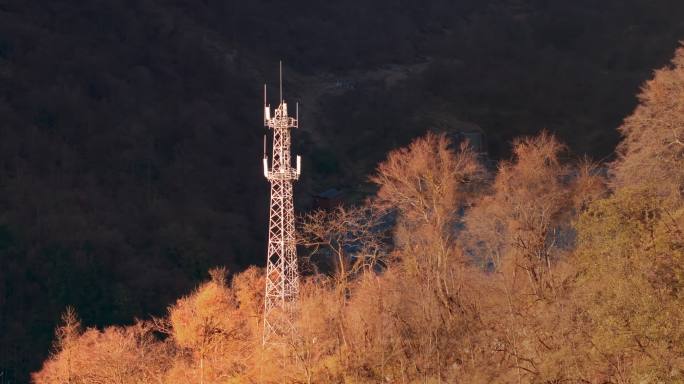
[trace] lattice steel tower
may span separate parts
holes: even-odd
[[[271,183],[269,234],[266,269],[265,305],[263,325],[263,337],[262,341],[264,345],[293,334],[293,323],[298,294],[298,264],[295,240],[295,222],[293,200],[293,182],[299,178],[301,167],[301,158],[296,156],[296,169],[291,165],[291,145],[290,128],[298,128],[298,103],[295,118],[288,116],[287,103],[283,101],[282,90],[282,62],[280,68],[280,103],[271,116],[271,108],[266,99],[266,86],[264,86],[264,125],[273,131],[273,141],[271,169],[268,168],[268,158],[266,152],[266,137],[264,137],[264,155],[263,159],[264,175]]]

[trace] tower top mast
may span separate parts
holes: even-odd
[[[280,97],[280,104],[284,103],[283,102],[283,80],[282,63],[282,59],[279,63],[279,77]]]

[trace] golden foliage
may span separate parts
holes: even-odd
[[[590,351],[600,370],[614,376],[622,382],[684,382],[684,327],[681,322],[684,317],[684,252],[681,228],[684,221],[684,210],[670,211],[663,202],[663,197],[652,191],[621,189],[611,198],[594,203],[580,220],[581,245],[577,252],[577,262],[580,272],[578,288],[578,298],[584,299],[583,306],[592,325],[589,335],[591,343]]]
[[[64,317],[65,322],[58,330],[58,334],[66,336],[59,341],[59,350],[45,364],[41,371],[33,375],[33,381],[38,384],[73,383],[81,384],[100,383],[156,383],[171,362],[171,351],[166,343],[159,342],[153,337],[151,327],[141,322],[129,327],[110,327],[102,331],[88,328],[84,333],[76,332],[73,321],[73,312],[67,311]]]
[[[684,123],[684,51],[679,51],[672,67],[658,72],[645,88],[641,104],[621,129],[626,138],[618,161],[611,166],[615,176],[608,191],[604,168],[586,161],[568,161],[565,146],[547,132],[514,142],[513,159],[501,163],[494,177],[489,177],[467,145],[455,149],[446,137],[430,134],[388,155],[371,179],[379,188],[376,198],[363,206],[312,213],[304,218],[301,242],[318,250],[319,266],[327,254],[335,268],[329,276],[316,270],[302,281],[295,336],[275,348],[262,348],[260,339],[264,284],[262,272],[253,267],[228,279],[225,269],[211,270],[211,279],[169,308],[168,316],[150,323],[139,322],[132,326],[82,330],[74,311],[68,308],[56,333],[55,352],[33,376],[34,383],[480,383],[684,383],[684,199],[679,191],[684,178],[680,140]],[[394,217],[391,242],[377,229]]]
[[[613,164],[616,186],[646,186],[652,188],[657,188],[659,192],[681,199],[684,194],[684,123],[684,52],[684,48],[679,48],[670,66],[656,71],[653,79],[647,82],[639,95],[640,103],[632,115],[628,117],[620,128],[624,138],[618,149],[619,159]]]

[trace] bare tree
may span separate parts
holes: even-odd
[[[310,253],[307,259],[321,255],[323,251],[331,252],[335,278],[340,284],[362,271],[372,271],[378,266],[382,267],[386,264],[388,243],[387,234],[391,218],[388,212],[369,202],[360,206],[347,208],[340,206],[331,211],[318,210],[304,216],[302,222],[299,243],[307,247]]]
[[[408,147],[390,152],[386,160],[380,164],[371,180],[380,187],[377,196],[377,203],[387,209],[395,209],[398,213],[398,223],[395,239],[407,267],[430,281],[445,308],[450,308],[455,291],[451,270],[454,264],[462,263],[461,253],[457,250],[455,242],[457,225],[460,220],[459,209],[463,208],[469,198],[477,188],[484,177],[484,169],[478,161],[476,154],[467,143],[463,143],[457,151],[452,150],[452,142],[444,135],[429,134],[412,142]]]

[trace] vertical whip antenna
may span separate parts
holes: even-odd
[[[280,86],[280,104],[282,104],[283,100],[283,82],[282,77],[283,79],[282,68],[282,59],[279,63],[279,76],[280,82],[279,80]]]

